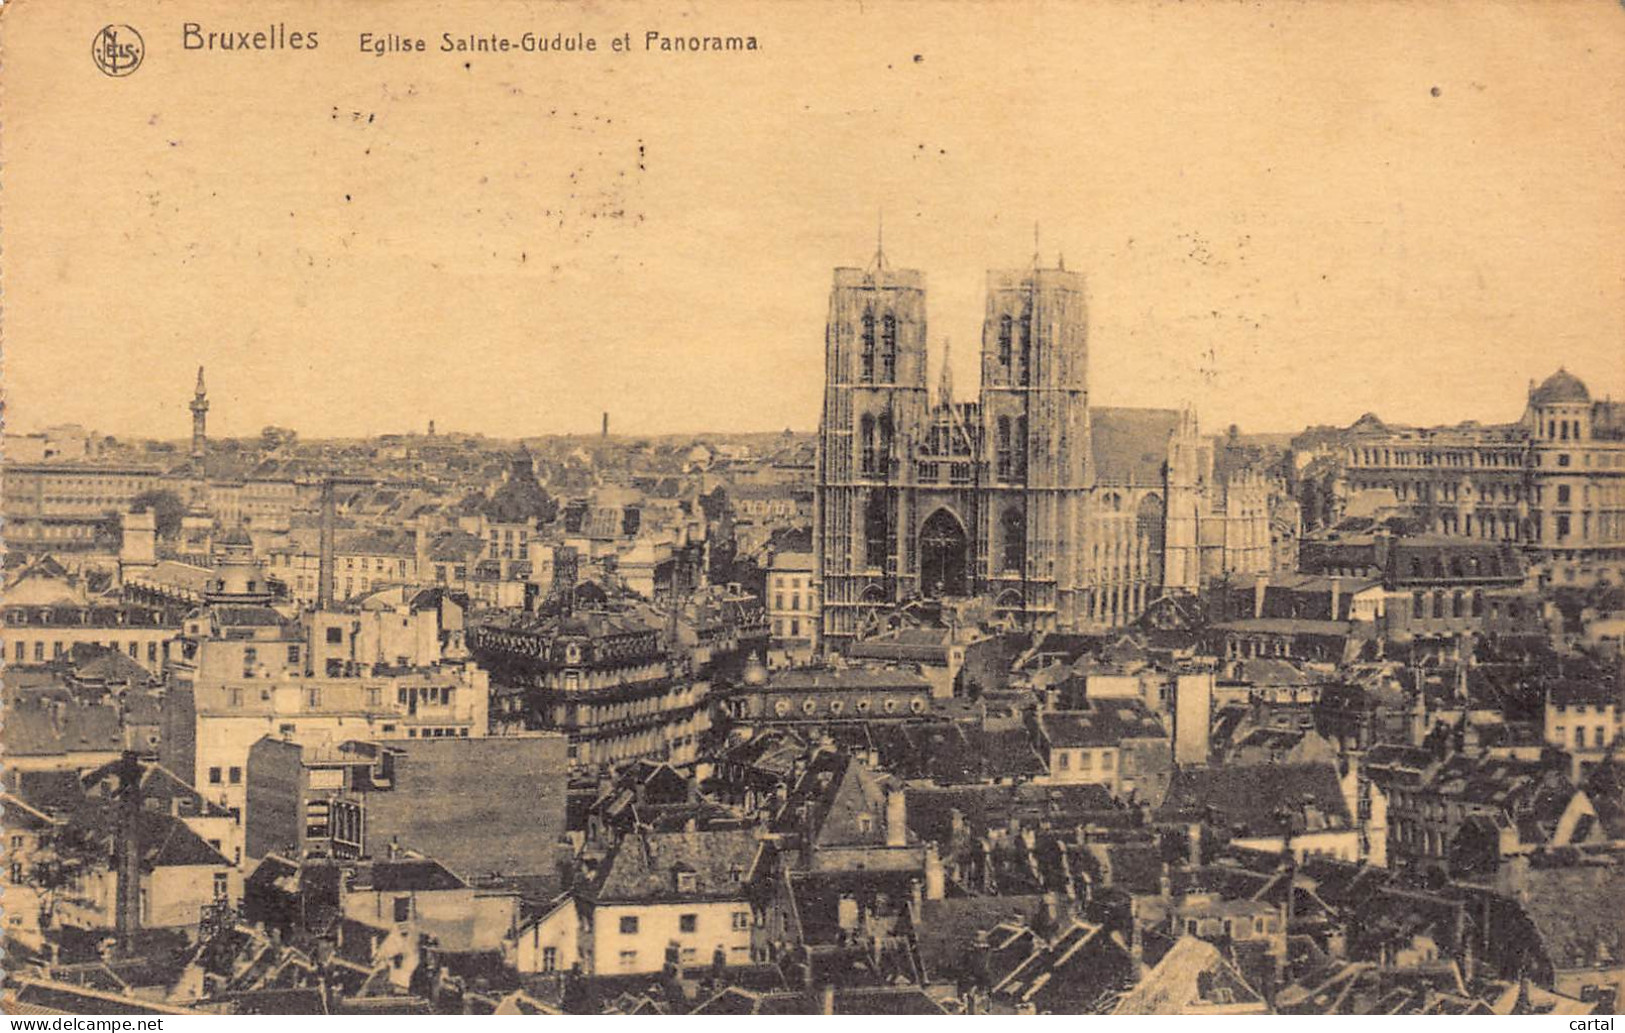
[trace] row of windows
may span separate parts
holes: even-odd
[[[1018,322],[1009,313],[1000,317],[998,336],[998,360],[1002,369],[1013,372],[1020,385],[1030,384],[1032,346],[1031,321],[1029,316],[1023,315]],[[1020,358],[1019,367],[1013,367],[1013,361],[1018,350]]]
[[[13,644],[13,662],[26,662],[31,658],[33,662],[42,662],[46,659],[45,650],[46,643],[42,640],[35,640],[31,644],[17,639]],[[147,642],[145,648],[146,663],[153,664],[157,663],[159,656],[159,644],[155,642]],[[130,659],[139,660],[141,656],[140,642],[130,641],[123,646]],[[55,640],[51,645],[51,659],[61,658],[66,651],[65,643]],[[106,646],[115,649],[120,648],[118,641],[109,641]]]
[[[1055,751],[1057,771],[1072,771],[1074,763],[1077,771],[1091,771],[1095,768],[1096,752],[1100,753],[1100,771],[1112,771],[1115,766],[1115,752],[1110,750],[1069,750],[1064,749]]]
[[[619,930],[622,935],[637,935],[640,930],[640,917],[636,915],[622,915],[619,920]],[[751,923],[751,913],[747,911],[733,911],[731,915],[731,929],[736,932],[747,931]],[[698,913],[679,914],[679,932],[691,934],[698,932]],[[695,892],[695,887],[692,880],[694,872],[679,873],[679,892]],[[689,876],[685,890],[683,876]]]
[[[879,347],[880,371],[879,382],[892,383],[896,381],[897,336],[897,324],[894,316],[888,313],[882,320]],[[871,313],[865,313],[862,319],[860,381],[866,383],[876,382],[876,368],[877,348],[875,319]]]

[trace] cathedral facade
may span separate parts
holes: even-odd
[[[946,361],[935,395],[928,389],[926,291],[920,271],[891,268],[880,253],[868,269],[837,268],[829,304],[814,536],[824,644],[835,649],[863,634],[877,614],[912,599],[986,598],[1003,618],[1032,629],[1104,628],[1129,622],[1166,591],[1195,591],[1210,577],[1269,568],[1269,492],[1262,479],[1240,475],[1216,482],[1212,444],[1199,436],[1193,414],[1165,409],[1095,409],[1089,403],[1087,307],[1083,276],[1060,267],[992,271],[988,275],[977,402],[957,401]]]

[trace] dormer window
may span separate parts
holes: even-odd
[[[697,889],[697,873],[692,870],[684,869],[678,869],[675,873],[676,890],[680,893],[694,893]]]
[[[874,825],[874,815],[867,813],[859,813],[856,818],[857,829],[861,833],[869,833],[873,831]]]

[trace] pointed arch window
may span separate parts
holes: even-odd
[[[1007,314],[1000,317],[998,336],[999,362],[1001,367],[1009,372],[1012,362],[1013,318]]]
[[[1018,480],[1023,479],[1027,476],[1029,443],[1028,432],[1028,421],[1026,416],[1018,416],[1015,422],[1015,440],[1013,446],[1014,476]]]
[[[860,471],[863,476],[874,476],[878,469],[877,450],[877,428],[875,416],[865,414],[860,420],[860,445],[861,449]]]
[[[893,422],[889,413],[883,413],[878,419],[878,452],[876,457],[875,476],[884,476],[888,475],[893,443]]]
[[[997,475],[1000,480],[1008,480],[1012,476],[1013,470],[1011,423],[1010,416],[999,416],[997,423]]]
[[[1002,568],[1008,572],[1020,573],[1025,569],[1026,548],[1026,524],[1024,511],[1017,507],[1012,507],[1004,511],[1001,520],[1001,526],[1003,538],[1002,559]]]
[[[874,316],[867,312],[862,316],[861,327],[861,382],[872,383],[875,378],[876,336]]]
[[[1030,315],[1024,315],[1021,320],[1019,329],[1020,363],[1020,383],[1024,386],[1030,385],[1032,381],[1032,324]]]
[[[890,552],[890,516],[886,497],[882,492],[877,491],[871,494],[865,509],[864,527],[865,531],[865,565],[871,569],[885,569]]]
[[[883,318],[882,325],[881,354],[882,366],[882,382],[891,383],[896,382],[897,358],[897,322],[895,316],[889,313]]]

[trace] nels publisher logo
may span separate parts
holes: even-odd
[[[94,37],[92,45],[92,57],[97,67],[105,74],[112,77],[121,77],[129,75],[139,67],[144,57],[144,42],[138,31],[127,25],[116,24],[104,26]]]

